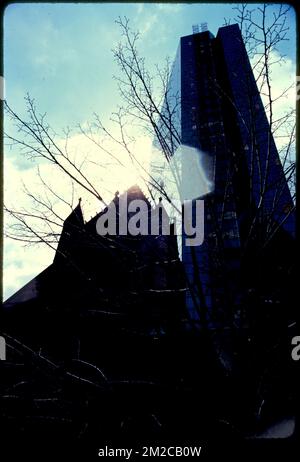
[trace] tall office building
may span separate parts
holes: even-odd
[[[213,168],[214,186],[211,192],[202,197],[205,203],[204,226],[204,243],[197,247],[187,247],[183,238],[182,249],[182,258],[186,271],[189,289],[186,302],[192,318],[200,323],[225,324],[241,318],[241,312],[249,303],[249,293],[260,299],[267,298],[270,303],[280,304],[287,288],[282,274],[284,269],[289,272],[291,264],[288,255],[293,247],[295,224],[294,206],[283,169],[238,25],[234,24],[220,28],[215,38],[208,30],[199,33],[196,29],[193,34],[181,38],[169,82],[170,105],[163,104],[162,112],[173,109],[173,126],[179,136],[181,145],[198,149],[199,158],[204,169]],[[185,180],[190,177],[191,171],[183,161],[181,173]],[[166,141],[171,141],[168,129],[162,122],[161,129]],[[175,107],[176,94],[181,103]],[[277,260],[273,259],[275,252]]]

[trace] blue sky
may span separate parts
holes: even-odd
[[[128,3],[96,4],[21,4],[10,4],[5,11],[4,22],[4,63],[6,83],[6,97],[9,103],[20,111],[24,108],[23,101],[24,94],[28,91],[36,100],[41,111],[47,111],[50,122],[60,128],[67,125],[72,125],[89,119],[94,111],[101,113],[104,117],[109,115],[118,99],[115,83],[111,76],[117,72],[111,51],[120,38],[119,30],[115,22],[116,17],[126,15],[130,20],[133,28],[142,30],[141,47],[149,63],[161,62],[165,56],[174,56],[180,36],[191,34],[192,24],[206,21],[212,33],[216,33],[218,28],[224,24],[224,18],[234,17],[234,12],[230,4],[132,4]],[[294,53],[294,42],[285,43],[285,52],[292,57]],[[290,15],[291,39],[295,34],[294,21]]]
[[[114,20],[119,16],[127,16],[133,29],[141,31],[140,49],[150,66],[161,64],[166,56],[174,57],[180,36],[192,34],[192,24],[207,22],[209,30],[215,35],[224,22],[224,18],[234,20],[233,4],[202,4],[118,3],[67,4],[61,3],[37,4],[19,3],[9,5],[5,10],[4,21],[4,75],[6,82],[6,100],[17,113],[24,114],[25,107],[24,97],[27,92],[35,99],[40,112],[47,112],[47,120],[58,131],[67,126],[73,127],[91,120],[93,112],[99,113],[104,120],[108,120],[111,113],[120,101],[115,82],[111,76],[118,74],[111,50],[120,40],[120,31]],[[47,250],[37,261],[33,249],[22,250],[18,243],[10,242],[6,244],[5,267],[7,271],[6,296],[12,293],[50,263],[52,258]],[[6,157],[10,162],[10,176],[6,176],[5,180],[10,196],[19,189],[18,178],[29,174],[34,166],[14,150],[7,150]],[[289,41],[283,44],[282,51],[287,55],[291,69],[295,64],[295,15],[292,9],[289,15]],[[5,126],[11,127],[7,121]]]

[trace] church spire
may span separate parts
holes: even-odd
[[[78,204],[72,211],[69,216],[65,219],[57,250],[54,260],[54,262],[60,261],[60,255],[62,254],[67,255],[72,253],[82,238],[82,232],[84,225],[84,220],[82,211],[81,206],[81,198],[79,198]]]
[[[82,198],[79,198],[78,203],[78,204],[73,210],[67,218],[66,217],[65,223],[71,224],[75,224],[77,225],[82,224],[83,226],[84,222],[83,215],[81,206]]]

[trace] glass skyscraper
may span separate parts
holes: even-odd
[[[203,168],[210,171],[209,176],[214,178],[214,190],[202,197],[205,203],[204,226],[204,243],[197,247],[187,247],[182,240],[182,259],[186,270],[188,291],[186,302],[191,318],[198,324],[223,325],[241,322],[241,313],[249,292],[261,293],[260,280],[252,275],[264,268],[265,274],[263,283],[267,288],[269,300],[273,299],[272,279],[274,283],[278,278],[275,267],[289,265],[281,251],[284,246],[289,250],[293,245],[295,223],[294,206],[284,172],[238,25],[234,24],[220,28],[215,38],[208,30],[181,38],[169,82],[168,96],[170,100],[168,110],[173,106],[173,123],[179,135],[181,146],[197,148]],[[191,173],[183,162],[181,174],[187,180]],[[274,266],[270,254],[278,252],[278,265]],[[167,129],[162,127],[165,140],[169,143],[171,136]],[[166,100],[161,113],[167,110]],[[180,103],[175,108],[176,95]]]

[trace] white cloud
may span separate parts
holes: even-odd
[[[158,17],[156,13],[153,13],[144,18],[143,21],[139,21],[139,28],[141,35],[142,33],[143,40],[144,40],[146,36],[153,28],[157,23],[158,19]]]
[[[284,90],[295,84],[296,76],[296,65],[290,58],[280,59],[280,56],[277,51],[270,53],[270,62],[275,62],[270,68],[272,99],[275,100],[282,94]],[[285,95],[275,102],[275,110],[280,114],[290,107],[295,107],[296,103],[296,96],[295,87],[291,87]],[[268,104],[268,97],[262,93],[263,103]],[[267,89],[265,86],[262,91],[267,94]],[[258,70],[254,69],[254,74],[257,75]],[[259,79],[258,84],[261,83]]]
[[[270,75],[271,81],[271,93],[273,102],[273,120],[276,120],[282,117],[287,113],[294,109],[296,105],[296,64],[289,58],[281,59],[278,51],[270,52],[270,62],[274,62],[270,69],[271,71]],[[279,149],[286,144],[288,138],[282,137],[290,134],[290,126],[284,126],[276,132],[276,142],[278,149]],[[269,112],[268,105],[269,101],[268,94],[268,89],[266,85],[262,89],[261,95],[263,102],[266,107],[266,113],[269,119]],[[254,69],[254,74],[257,75],[258,70]],[[258,87],[260,84],[260,79],[258,82]]]
[[[160,11],[162,11],[170,13],[176,13],[181,11],[183,7],[183,5],[179,3],[159,3],[158,2],[157,7]]]
[[[3,295],[5,300],[32,279],[38,274],[51,264],[55,253],[48,247],[42,245],[31,247],[26,247],[17,241],[11,244],[6,240],[4,247],[4,266],[3,277],[4,293]]]
[[[138,15],[139,15],[144,12],[144,5],[143,3],[140,3],[136,4],[136,11]]]
[[[161,47],[161,44],[171,37],[172,28],[169,25],[169,16],[179,13],[182,9],[183,5],[176,3],[177,4],[167,3],[158,3],[145,6],[144,4],[140,4],[137,8],[137,15],[134,19],[134,22],[141,35],[142,42],[145,43],[145,39],[147,40],[150,32],[152,33],[150,46],[156,45]],[[146,42],[148,47],[150,45]]]

